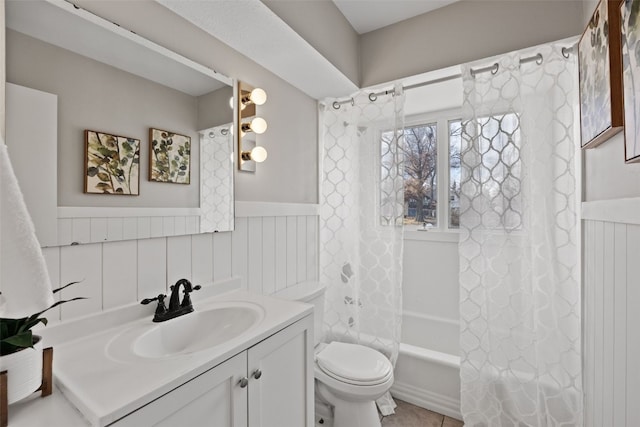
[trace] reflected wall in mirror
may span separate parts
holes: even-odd
[[[28,156],[40,151],[41,144],[54,144],[57,148],[49,162],[57,162],[57,172],[50,176],[16,171],[24,191],[40,182],[55,182],[53,199],[57,237],[40,238],[42,246],[95,242],[233,230],[233,174],[218,183],[229,187],[211,195],[224,194],[223,199],[204,202],[201,185],[201,136],[214,128],[234,123],[234,111],[229,105],[229,98],[234,96],[233,80],[164,48],[129,31],[62,0],[40,0],[28,1],[8,0],[6,6],[7,48],[7,82],[57,97],[56,121],[47,141],[29,139],[26,129],[40,123],[27,112],[27,117],[7,123],[8,134],[24,136],[20,141],[6,140],[12,157]],[[134,137],[141,139],[139,197],[131,198],[83,193],[84,129]],[[191,138],[191,184],[174,186],[147,180],[150,154],[149,128],[170,129]],[[216,223],[215,228],[203,225],[202,217],[211,216],[204,209],[212,205],[227,212],[226,221]],[[41,205],[38,198],[27,198],[30,212],[52,209]],[[52,228],[49,220],[45,226],[35,228]],[[220,146],[226,155],[228,147]]]
[[[205,130],[200,133],[201,159],[201,212],[200,223],[201,231],[218,231],[232,229],[234,219],[233,200],[233,176],[234,170],[233,163],[234,155],[233,122]]]

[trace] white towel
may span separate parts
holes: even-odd
[[[11,318],[25,317],[45,309],[52,305],[54,301],[48,270],[39,243],[35,234],[35,229],[27,209],[9,158],[7,148],[0,135],[0,293],[0,317]]]

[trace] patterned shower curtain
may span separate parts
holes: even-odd
[[[403,232],[403,186],[402,145],[404,96],[401,85],[396,85],[393,96],[385,95],[372,102],[366,92],[355,95],[352,103],[342,104],[338,110],[329,103],[320,106],[322,129],[322,170],[320,229],[320,278],[327,286],[324,319],[325,341],[339,341],[363,344],[381,351],[395,365],[400,341]],[[388,395],[377,402],[383,414],[393,413],[394,403]]]
[[[562,49],[567,43],[546,45],[524,53],[507,54],[497,60],[497,72],[474,73],[472,69],[488,64],[469,64],[463,67],[464,96],[460,235],[461,409],[466,426],[582,426],[581,349],[581,302],[576,177],[575,173],[576,149],[577,68],[574,55],[567,55]],[[520,63],[521,57],[542,54],[542,63]]]

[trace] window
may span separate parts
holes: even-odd
[[[459,225],[460,167],[461,133],[462,129],[459,110],[455,110],[409,118],[406,121],[404,135],[404,224],[406,230],[440,230],[457,229]]]
[[[459,228],[459,221],[460,209],[459,202],[460,198],[461,168],[461,154],[462,132],[462,124],[460,119],[448,121],[449,135],[449,156],[448,160],[449,164],[449,178],[448,182],[449,186],[449,213],[448,217],[449,221],[449,228]]]

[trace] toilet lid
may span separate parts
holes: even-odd
[[[336,342],[332,342],[316,355],[316,359],[319,367],[332,376],[338,379],[344,379],[349,382],[362,384],[371,383],[377,383],[388,378],[391,371],[391,365],[388,359],[381,353],[373,349],[361,345]]]

